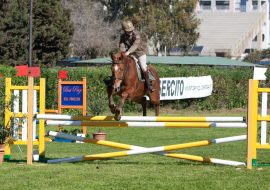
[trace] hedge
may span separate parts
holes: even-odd
[[[247,108],[247,101],[248,79],[252,78],[253,68],[249,67],[231,67],[209,66],[195,66],[173,65],[162,65],[156,64],[153,65],[158,72],[160,77],[179,77],[200,76],[211,75],[213,80],[213,92],[211,96],[205,98],[168,101],[165,100],[161,102],[161,109],[164,107],[180,110],[182,109],[201,110],[231,109],[236,108]],[[68,80],[81,80],[83,76],[87,78],[87,97],[88,105],[87,110],[89,114],[97,115],[103,113],[109,112],[108,105],[108,100],[106,92],[106,87],[103,81],[104,78],[111,75],[110,65],[105,66],[78,67],[66,68],[41,68],[41,77],[46,79],[46,109],[57,109],[57,79],[59,70],[68,70]],[[5,66],[0,66],[0,72],[5,76],[0,79],[1,86],[4,86],[4,77],[13,77],[12,83],[18,85],[27,85],[27,77],[16,77],[16,72],[14,68]],[[126,102],[124,109],[125,112],[137,111],[141,111],[141,107],[138,105],[131,102]],[[3,105],[3,94],[1,94],[1,102]],[[70,110],[67,112],[77,112],[74,110]],[[37,78],[34,82],[38,82]],[[267,72],[268,77],[270,72]]]

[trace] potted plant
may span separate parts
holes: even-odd
[[[101,131],[101,129],[97,129],[99,130],[97,131],[93,133],[92,132],[93,138],[93,139],[98,140],[105,140],[106,138],[106,133]]]
[[[5,151],[4,152],[5,148],[5,144],[9,144],[12,143],[12,139],[11,132],[10,128],[7,128],[2,125],[0,125],[0,164],[2,164],[3,163]]]
[[[4,140],[5,142],[5,134],[3,129],[2,128],[4,127],[1,127],[0,132],[0,164],[2,164],[4,159],[5,149]]]

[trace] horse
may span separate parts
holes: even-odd
[[[122,112],[125,101],[128,100],[133,101],[141,105],[143,110],[143,116],[146,116],[147,114],[146,108],[147,104],[145,96],[146,95],[148,96],[155,109],[155,115],[158,116],[160,109],[160,80],[158,75],[155,69],[149,64],[148,69],[154,78],[151,82],[155,90],[152,92],[149,91],[144,80],[143,81],[139,78],[136,66],[136,62],[133,58],[129,56],[125,56],[123,52],[119,52],[117,53],[112,53],[111,56],[112,62],[111,69],[112,75],[109,81],[105,82],[107,86],[107,90],[109,102],[109,106],[111,113],[116,115],[114,117],[117,121],[121,119]],[[119,95],[120,99],[118,106],[115,105],[114,100],[114,95]]]

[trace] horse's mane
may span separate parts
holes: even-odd
[[[126,63],[129,64],[135,64],[135,60],[130,56],[126,56],[128,57],[125,57]]]

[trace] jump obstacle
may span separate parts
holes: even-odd
[[[270,88],[260,88],[259,85],[259,81],[250,79],[249,82],[249,89],[248,110],[248,146],[247,161],[247,165],[248,169],[252,169],[252,166],[270,165],[268,164],[263,164],[257,163],[257,150],[261,149],[268,150],[270,149],[270,144],[266,142],[267,128],[267,123],[265,123],[270,121],[270,117],[267,113],[267,96],[270,91]],[[258,113],[259,97],[260,93],[262,97],[261,106],[261,114]],[[259,142],[258,137],[258,130],[259,132],[258,122],[261,122],[261,139]]]
[[[37,120],[46,120],[46,125],[57,125],[88,126],[95,127],[93,126],[104,127],[155,127],[178,128],[199,128],[222,127],[246,128],[245,118],[243,117],[179,117],[175,116],[173,117],[169,116],[157,117],[149,116],[145,117],[131,116],[122,116],[120,121],[114,121],[113,116],[74,116],[54,114],[35,114],[34,117]],[[95,144],[100,144],[109,146],[111,147],[120,148],[124,146],[129,146],[129,148],[123,148],[129,151],[124,151],[82,156],[78,158],[71,158],[59,159],[48,161],[48,163],[54,163],[76,161],[103,159],[117,157],[140,154],[151,153],[157,153],[165,156],[182,159],[219,164],[237,166],[244,165],[244,163],[235,161],[217,159],[215,158],[206,158],[199,156],[175,153],[162,153],[160,152],[194,147],[207,146],[211,144],[218,144],[220,143],[237,141],[246,139],[245,135],[240,136],[230,137],[217,139],[200,141],[181,144],[171,145],[160,147],[147,148],[107,141],[102,141]]]
[[[27,130],[28,100],[27,101],[28,95],[28,86],[20,86],[12,85],[12,81],[11,78],[5,78],[5,105],[6,103],[5,110],[5,127],[13,127],[13,131],[14,133],[13,137],[15,140],[12,144],[19,145],[27,145]],[[40,78],[39,86],[34,86],[34,96],[33,111],[36,115],[38,109],[40,114],[45,114],[45,78]],[[40,118],[39,122],[38,133],[39,139],[33,138],[33,144],[38,145],[39,153],[41,159],[45,157],[45,129],[44,120]],[[5,159],[10,159],[11,150],[10,149],[10,145],[6,143],[5,148]],[[34,118],[33,123],[33,137],[36,137],[36,121]],[[11,108],[11,102],[13,96],[13,108]],[[19,103],[22,102],[22,105]]]
[[[76,126],[87,125],[93,127],[155,127],[178,128],[200,128],[221,127],[246,128],[245,117],[170,117],[163,116],[161,117],[147,116],[143,117],[133,116],[122,116],[120,121],[114,121],[114,118],[110,116],[74,116],[66,115],[44,114],[36,114],[35,119],[46,119],[46,124],[53,126],[61,125],[70,126]],[[193,142],[148,148],[125,144],[108,141],[99,141],[92,139],[84,138],[56,132],[50,132],[49,135],[66,139],[86,142],[94,144],[107,146],[117,148],[125,149],[126,151],[113,152],[100,154],[86,155],[77,157],[49,160],[48,163],[74,162],[90,160],[106,159],[110,158],[149,153],[157,153],[169,157],[217,164],[236,166],[245,165],[245,163],[241,162],[211,158],[206,158],[199,156],[175,153],[168,153],[165,151],[169,151],[187,148],[206,146],[214,144],[246,140],[246,135],[237,136]]]
[[[20,86],[12,85],[12,78],[5,78],[5,126],[13,129],[13,144],[18,145],[26,145],[28,140],[27,135],[28,124],[27,121],[29,105],[28,98],[28,86]],[[51,110],[45,109],[45,79],[40,77],[40,82],[38,86],[33,87],[33,106],[32,110],[34,114],[57,113],[61,113],[62,109],[81,109],[83,115],[86,115],[86,79],[84,76],[81,81],[58,81],[58,110]],[[44,136],[45,134],[44,123],[44,119],[39,119],[33,118],[33,145],[38,145],[39,151],[39,156],[42,160],[45,156],[45,140]],[[71,91],[67,88],[75,88],[78,90],[81,86],[82,92],[82,100],[82,104],[70,105],[66,105],[65,101],[61,100],[66,98],[67,92],[61,92],[66,90]],[[8,144],[5,147],[5,159],[10,159],[11,150]],[[39,121],[39,126],[37,131],[36,127],[36,122]],[[86,127],[83,126],[84,135],[86,132]],[[40,138],[36,139],[37,135]]]

